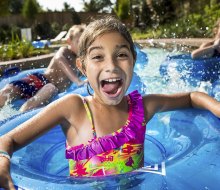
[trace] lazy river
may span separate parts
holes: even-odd
[[[103,189],[162,190],[183,190],[187,189],[200,190],[218,190],[220,185],[220,152],[220,120],[207,111],[189,109],[157,114],[148,124],[145,139],[145,167],[138,171],[115,176],[86,178],[76,178],[68,177],[68,165],[67,161],[64,157],[65,139],[58,125],[52,130],[26,147],[18,151],[13,155],[12,162],[12,176],[15,184],[21,189],[89,189]],[[168,81],[160,73],[159,68],[165,59],[168,53],[166,50],[156,49],[142,49],[147,53],[148,63],[136,69],[135,81],[132,85],[133,89],[138,88],[142,93],[170,93],[197,90],[209,92],[212,84],[208,81],[203,81],[196,86],[185,82],[175,71]],[[0,135],[5,133],[34,115],[41,110],[37,109],[8,119],[1,122]],[[3,112],[8,109],[11,115],[15,115],[19,113],[8,105],[0,111]],[[9,114],[2,117],[8,118]]]

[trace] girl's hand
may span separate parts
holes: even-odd
[[[2,188],[6,190],[15,190],[15,188],[13,184],[12,179],[10,175],[10,162],[6,159],[2,157],[0,157],[0,188]]]

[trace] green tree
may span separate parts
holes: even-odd
[[[146,0],[142,0],[140,10],[140,21],[143,25],[143,22],[146,26],[151,25],[151,17],[153,13],[152,12],[147,4]]]
[[[5,16],[9,14],[9,9],[10,1],[8,0],[1,0],[0,3],[0,16]]]
[[[159,22],[157,23],[162,24],[168,23],[175,18],[175,14],[174,7],[171,0],[152,0],[152,5],[154,12],[155,10],[156,17],[155,22]]]
[[[23,6],[24,0],[10,0],[9,8],[9,12],[12,14],[20,14],[22,12],[22,8]]]
[[[86,12],[95,12],[95,13],[99,11],[100,11],[100,7],[98,6],[97,1],[93,0],[91,0],[91,1],[87,3],[87,2],[84,1],[84,5],[83,10]]]
[[[112,4],[110,0],[91,0],[88,2],[87,2],[84,0],[83,1],[84,5],[83,10],[86,12],[95,12],[93,13],[102,12],[111,12],[112,10],[111,5],[112,7]]]
[[[39,10],[40,10],[40,6],[39,5],[36,1],[37,0],[25,0],[24,5],[22,11],[22,15],[27,19],[31,21],[35,19],[37,14],[38,14]]]
[[[121,20],[125,20],[129,18],[130,14],[130,2],[126,0],[117,0],[116,4],[115,9],[114,8],[116,14]]]
[[[71,7],[68,3],[64,2],[63,6],[64,4],[64,8],[63,11],[68,11],[72,8]]]
[[[78,14],[75,10],[74,7],[71,11],[72,13],[72,18],[73,24],[81,24],[81,20],[79,15]]]

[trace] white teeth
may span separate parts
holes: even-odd
[[[103,81],[110,82],[114,82],[122,80],[119,78],[115,78],[113,79],[107,79]]]

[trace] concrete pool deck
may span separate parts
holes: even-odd
[[[49,53],[51,54],[37,56],[28,58],[26,58],[15,60],[6,61],[0,62],[0,76],[4,73],[5,69],[9,68],[18,67],[22,70],[25,70],[37,68],[43,68],[48,66],[50,62],[50,61],[55,54],[56,53]]]
[[[136,40],[134,41],[140,44],[144,47],[167,48],[166,49],[171,50],[175,48],[179,49],[181,51],[186,51],[190,52],[191,50],[199,47],[203,42],[207,42],[211,40],[210,38],[188,38],[184,39],[148,39]],[[42,55],[34,57],[16,60],[15,60],[0,62],[0,76],[5,70],[5,69],[13,67],[18,67],[22,69],[20,70],[24,70],[36,68],[40,68],[47,67],[55,53],[53,53],[46,55]]]

